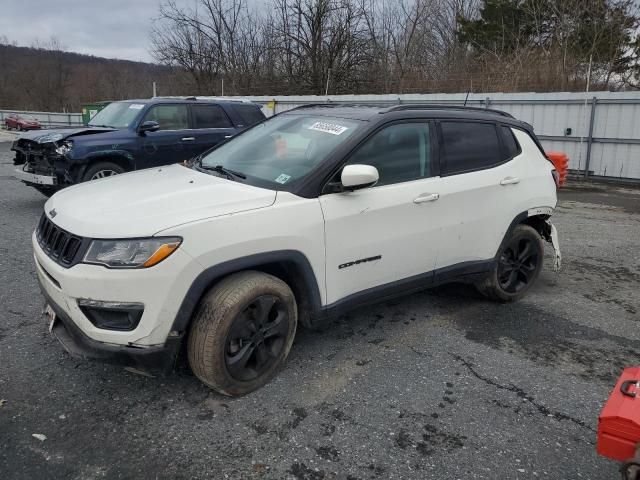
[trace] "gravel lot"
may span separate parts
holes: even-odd
[[[531,295],[515,305],[498,305],[482,300],[469,286],[448,286],[353,312],[322,334],[300,331],[285,369],[267,387],[241,399],[229,399],[209,391],[184,367],[165,378],[147,378],[112,366],[78,361],[68,356],[48,333],[40,315],[42,307],[28,239],[41,213],[45,198],[13,178],[9,143],[1,143],[0,158],[0,478],[223,478],[306,479],[429,478],[438,479],[617,478],[617,465],[595,455],[595,434],[598,414],[623,366],[640,364],[640,191],[613,187],[577,187],[563,191],[556,219],[566,263],[560,275],[553,272],[548,248],[546,268]],[[32,437],[34,433],[46,435],[44,442]]]

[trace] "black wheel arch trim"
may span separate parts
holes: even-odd
[[[217,281],[228,275],[239,271],[252,269],[260,270],[266,266],[277,264],[293,263],[303,278],[302,285],[295,286],[303,288],[312,312],[319,312],[322,308],[322,302],[317,278],[307,257],[298,250],[281,250],[255,254],[223,262],[208,268],[201,272],[192,283],[182,302],[171,328],[171,332],[182,334],[188,329],[195,311],[201,299],[208,289]],[[289,285],[294,291],[294,285]]]
[[[494,258],[497,261],[502,251],[506,245],[512,233],[516,227],[528,218],[528,210],[519,214],[514,218],[505,232],[505,233]]]
[[[546,223],[544,223],[544,227],[541,226],[544,219],[548,218],[548,215],[529,215],[528,211],[524,211],[516,216],[512,221],[507,229],[495,256],[494,260],[497,262],[502,251],[505,247],[511,235],[516,227],[521,224],[527,224],[536,230],[544,240],[547,240]],[[540,222],[540,225],[536,224],[535,221]]]

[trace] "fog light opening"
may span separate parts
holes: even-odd
[[[91,300],[79,299],[78,304],[79,308],[91,323],[98,328],[108,330],[130,331],[136,328],[142,316],[144,309],[144,305],[140,303],[106,302]]]

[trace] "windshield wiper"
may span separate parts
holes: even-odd
[[[88,126],[93,127],[110,128],[114,128],[114,127],[106,125],[100,125],[92,124],[88,124]]]
[[[246,179],[246,175],[240,172],[235,171],[224,167],[222,165],[210,166],[203,165],[201,158],[198,161],[198,167],[203,170],[212,171],[222,174],[226,176],[230,179],[232,179],[235,177],[242,179]]]

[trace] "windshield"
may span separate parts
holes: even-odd
[[[136,118],[145,105],[141,103],[121,102],[114,102],[105,107],[92,118],[88,124],[88,126],[96,126],[118,128],[127,128]]]
[[[205,168],[223,167],[245,175],[249,181],[255,179],[268,186],[290,185],[303,178],[313,169],[322,163],[334,149],[352,135],[360,125],[359,121],[321,116],[281,115],[266,121],[252,128],[236,138],[222,145],[202,158],[201,166]]]

